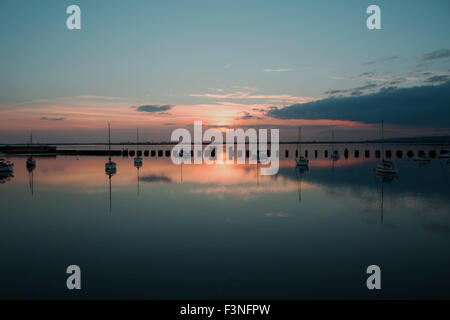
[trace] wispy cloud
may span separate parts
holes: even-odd
[[[431,77],[426,80],[427,83],[436,83],[445,82],[450,80],[450,77],[447,75],[436,75]]]
[[[267,94],[269,95],[261,94],[257,94],[247,91],[237,91],[230,93],[218,94],[214,93],[196,94],[189,94],[189,96],[194,97],[200,97],[214,99],[236,99],[245,100],[249,99],[256,100],[270,100],[279,102],[288,101],[294,101],[298,103],[304,103],[309,102],[315,100],[315,98],[309,97],[294,96],[287,94]]]
[[[425,54],[422,59],[422,60],[427,61],[432,61],[450,57],[450,50],[448,49],[441,49]]]
[[[397,59],[399,57],[396,55],[392,56],[387,56],[380,59],[380,62],[385,62]]]
[[[377,85],[372,83],[370,83],[365,85],[347,89],[330,90],[325,92],[325,94],[330,95],[344,94],[349,93],[354,96],[360,95],[364,93],[364,91],[374,89],[378,86]]]
[[[70,97],[73,98],[84,99],[91,100],[103,100],[114,101],[127,100],[126,98],[111,96],[92,95],[82,95],[78,96]]]
[[[288,68],[266,68],[262,70],[265,72],[289,72],[293,70],[289,68]]]
[[[245,114],[238,119],[241,120],[247,120],[256,119],[260,119],[262,118],[257,116],[250,114],[252,113],[246,112],[243,113]]]
[[[343,76],[327,75],[328,78],[335,80],[344,80],[348,78]]]
[[[364,66],[371,65],[381,62],[386,62],[397,59],[400,56],[394,55],[390,56],[386,56],[381,58],[382,59],[374,60],[363,63]]]
[[[392,76],[388,75],[377,75],[375,72],[371,71],[367,71],[369,72],[364,72],[362,73],[357,77],[372,81],[376,81],[385,82],[390,81],[392,78]]]

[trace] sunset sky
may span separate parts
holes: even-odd
[[[136,128],[140,128],[143,141],[169,141],[172,129],[192,126],[194,120],[202,120],[205,126],[220,128],[280,128],[282,141],[296,139],[297,126],[303,126],[304,140],[330,140],[331,127],[336,130],[336,139],[374,139],[379,137],[378,124],[383,118],[387,124],[387,136],[450,135],[450,4],[449,0],[421,1],[402,0],[392,1],[301,1],[297,0],[255,1],[230,0],[226,1],[148,1],[140,0],[50,1],[0,0],[0,143],[25,143],[31,130],[38,142],[100,142],[105,140],[107,123],[111,122],[114,141],[134,141]],[[380,5],[382,15],[382,30],[368,30],[366,26],[366,8],[372,4]],[[66,29],[66,8],[72,4],[80,5],[82,15],[82,30]]]

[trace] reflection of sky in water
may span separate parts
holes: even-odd
[[[397,160],[400,172],[398,179],[385,184],[373,174],[374,160],[343,158],[333,165],[330,159],[311,160],[310,170],[301,174],[294,169],[292,160],[282,161],[279,175],[272,177],[257,176],[256,165],[194,165],[174,166],[168,158],[154,159],[144,158],[144,164],[138,173],[131,159],[116,158],[118,172],[112,179],[112,210],[109,212],[109,187],[102,157],[60,157],[56,158],[37,158],[37,167],[33,174],[33,196],[29,184],[31,177],[25,168],[25,158],[12,158],[15,164],[14,178],[0,185],[2,212],[0,219],[0,246],[2,254],[0,297],[163,298],[360,298],[450,297],[450,281],[446,273],[450,268],[450,215],[448,195],[450,190],[450,166],[438,159],[423,167],[410,160]],[[79,264],[82,270],[83,291],[74,293],[65,289],[65,268],[70,264]],[[372,293],[365,288],[365,268],[371,264],[380,264],[382,271],[382,292]],[[383,213],[381,213],[381,190],[383,190]]]

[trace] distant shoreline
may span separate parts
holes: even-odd
[[[450,145],[450,136],[421,136],[423,137],[399,138],[385,138],[384,143],[395,144],[418,144],[441,145]],[[384,142],[381,139],[375,139],[371,140],[366,140],[356,141],[352,140],[340,141],[302,141],[301,144],[308,145],[315,144],[319,145],[324,144],[377,144]],[[76,142],[54,143],[55,142],[45,143],[34,142],[32,146],[50,146],[54,147],[59,146],[84,146],[107,145],[109,144],[106,142],[94,142],[80,143]],[[149,145],[176,145],[180,142],[169,142],[165,141],[153,142],[140,142],[138,143],[130,141],[122,142],[111,142],[111,145],[118,146],[130,146],[140,145],[144,146]],[[28,143],[9,143],[11,144],[0,143],[0,148],[9,147],[19,147],[28,146]],[[298,141],[280,141],[279,145],[294,144],[298,144]],[[212,142],[202,142],[203,145],[208,145]],[[245,145],[249,144],[246,140]],[[190,145],[194,145],[193,141]],[[238,144],[236,141],[234,144]]]
[[[304,145],[312,145],[335,144],[379,144],[383,142],[380,140],[369,140],[367,141],[302,141],[301,144]],[[409,140],[396,140],[385,140],[384,143],[389,144],[403,144],[436,145],[450,145],[450,141],[431,141]],[[134,142],[111,142],[111,146],[133,146],[137,145],[144,146],[148,145],[152,146],[165,145],[177,145],[179,142],[142,142],[138,143]],[[93,146],[100,145],[98,146],[108,145],[108,143],[33,143],[33,147],[54,146],[52,147],[61,146]],[[0,148],[11,147],[28,147],[29,145],[25,143],[7,144],[0,144]],[[300,142],[294,141],[283,141],[278,143],[281,145],[296,144]],[[207,145],[211,144],[211,142],[203,142],[202,145]],[[244,143],[247,145],[250,143],[246,142]],[[241,144],[236,142],[233,144]],[[194,145],[194,142],[189,144]]]

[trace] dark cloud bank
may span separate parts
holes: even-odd
[[[450,127],[450,80],[440,85],[435,85],[406,88],[399,88],[393,87],[381,89],[379,92],[366,95],[346,97],[332,97],[317,101],[303,104],[296,104],[280,109],[268,110],[267,115],[275,118],[284,119],[301,119],[314,120],[323,119],[356,121],[371,124],[379,123],[382,119],[387,123],[399,125],[408,125],[430,127]]]

